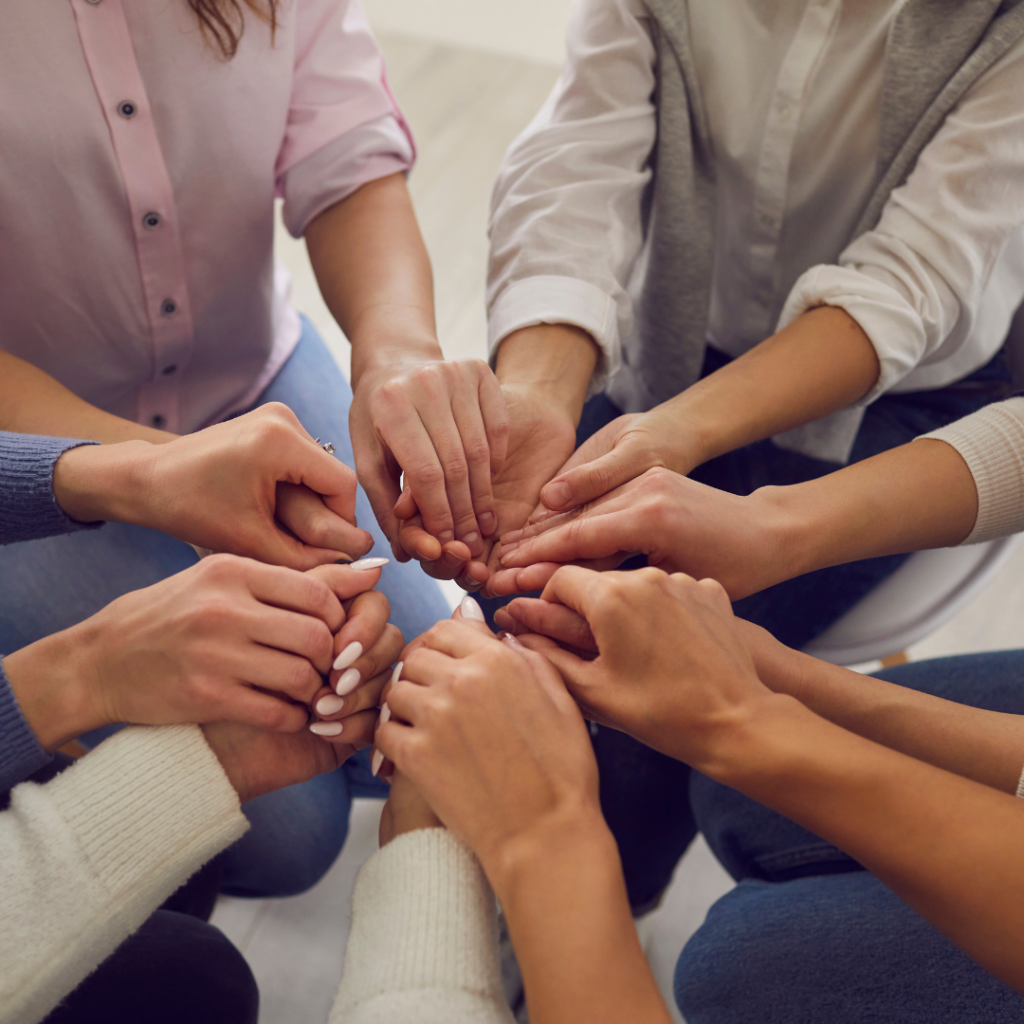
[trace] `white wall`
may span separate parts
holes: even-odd
[[[555,65],[562,63],[564,32],[571,0],[362,0],[374,29],[384,32],[399,32],[445,43],[499,52]]]

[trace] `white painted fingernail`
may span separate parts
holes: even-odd
[[[333,665],[334,670],[346,669],[352,665],[363,654],[363,645],[359,642],[351,642],[337,657]]]
[[[379,718],[379,724],[386,724],[392,717],[390,709],[386,701],[381,708]]]
[[[335,687],[336,693],[341,697],[346,696],[359,686],[361,680],[361,676],[358,670],[351,668],[343,673],[339,678]]]
[[[343,722],[315,722],[308,727],[313,734],[324,737],[332,737],[340,735],[343,731]]]
[[[371,774],[376,777],[385,759],[383,753],[376,749],[373,753],[371,760]]]
[[[484,614],[478,603],[472,597],[467,595],[460,604],[460,608],[463,618],[475,620],[481,622],[486,622]]]
[[[355,570],[366,571],[382,567],[389,563],[390,559],[379,557],[369,557],[351,563],[350,568]]]
[[[345,702],[342,696],[326,695],[318,701],[315,708],[316,712],[322,716],[328,716],[336,713],[344,707]]]
[[[392,686],[399,681],[404,664],[404,661],[399,661],[394,667],[391,675],[390,682]]]

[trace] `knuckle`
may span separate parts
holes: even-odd
[[[444,470],[444,478],[446,482],[454,484],[464,484],[468,479],[469,473],[467,463],[461,453],[449,453],[443,458]]]
[[[489,466],[490,462],[490,447],[486,440],[482,438],[472,438],[464,447],[466,462],[471,466],[478,468]]]
[[[422,464],[415,469],[412,474],[416,482],[422,487],[433,489],[443,486],[446,476],[445,471],[438,462],[431,462]]]

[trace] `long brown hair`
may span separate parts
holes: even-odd
[[[236,53],[244,28],[243,5],[259,18],[270,26],[272,37],[277,27],[277,11],[279,0],[236,0],[186,0],[198,18],[203,35],[218,49],[225,60],[232,59]]]

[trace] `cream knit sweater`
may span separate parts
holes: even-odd
[[[31,1024],[38,1022],[142,924],[155,909],[206,861],[240,837],[248,827],[234,789],[197,726],[124,729],[46,785],[25,783],[12,790],[10,809],[0,815],[0,980],[0,1023]]]

